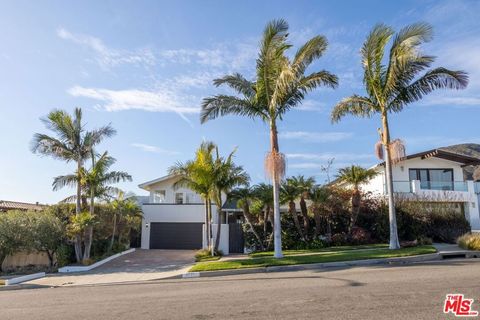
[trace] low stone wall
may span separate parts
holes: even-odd
[[[49,266],[49,261],[48,257],[46,253],[37,252],[29,253],[24,252],[20,252],[6,257],[2,264],[2,270],[12,269],[20,267],[24,267],[29,265],[44,266]]]

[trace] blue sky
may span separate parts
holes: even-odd
[[[435,37],[423,50],[438,57],[436,64],[449,68],[467,70],[471,75],[468,89],[456,92],[441,91],[391,117],[392,136],[406,140],[408,153],[462,142],[480,142],[480,135],[477,131],[480,100],[480,1],[454,1],[128,1],[1,1],[0,10],[0,199],[49,203],[54,203],[73,193],[73,190],[51,191],[53,176],[74,172],[73,165],[31,153],[29,147],[33,133],[46,131],[39,119],[55,107],[71,111],[77,106],[82,107],[89,129],[110,123],[118,130],[118,135],[101,144],[97,151],[107,150],[118,160],[113,169],[129,171],[135,180],[119,186],[140,195],[139,183],[162,176],[173,163],[191,158],[195,149],[203,139],[214,140],[224,154],[238,146],[236,162],[246,167],[254,183],[265,180],[263,159],[268,147],[268,129],[263,123],[237,117],[225,117],[200,126],[198,114],[202,98],[220,91],[211,85],[211,79],[235,71],[252,78],[259,37],[266,23],[273,18],[284,18],[290,23],[290,38],[295,47],[317,34],[326,35],[330,44],[326,53],[310,70],[327,69],[340,77],[338,90],[320,89],[309,95],[302,106],[288,114],[279,125],[281,150],[288,156],[288,175],[301,174],[316,176],[318,183],[326,179],[320,168],[331,158],[335,158],[333,169],[353,163],[367,166],[374,164],[373,147],[377,139],[376,128],[380,125],[379,118],[365,119],[345,118],[340,124],[331,125],[329,118],[330,111],[338,100],[353,93],[363,93],[359,48],[371,28],[380,21],[397,28],[418,21],[426,21],[434,25]]]

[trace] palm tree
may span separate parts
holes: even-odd
[[[305,178],[302,174],[297,176],[291,177],[287,179],[287,183],[295,187],[300,197],[300,207],[303,218],[303,221],[305,233],[305,237],[307,240],[310,228],[310,224],[307,205],[305,200],[308,196],[310,191],[315,184],[315,180],[313,177]]]
[[[214,185],[214,189],[213,196],[216,204],[217,216],[217,230],[213,252],[215,253],[218,249],[221,231],[221,216],[223,203],[222,199],[222,195],[226,195],[235,187],[248,184],[250,178],[243,168],[243,167],[235,165],[232,160],[234,154],[236,150],[232,151],[226,158],[219,157],[218,147],[216,147],[216,158],[214,162],[214,169],[213,173]]]
[[[114,243],[115,235],[117,232],[117,227],[118,223],[123,216],[129,215],[138,216],[141,211],[137,203],[130,197],[125,197],[125,193],[122,191],[120,189],[116,197],[110,204],[110,205],[114,212],[113,223],[112,236],[111,238],[109,250],[112,251]],[[118,241],[120,242],[120,232]]]
[[[228,198],[231,200],[237,201],[237,207],[241,208],[243,212],[246,222],[250,228],[251,232],[253,233],[259,244],[261,250],[264,251],[264,246],[263,242],[261,238],[256,231],[253,224],[254,219],[250,211],[250,206],[251,202],[255,199],[254,194],[251,188],[247,187],[237,188],[233,190],[228,194]]]
[[[442,67],[429,69],[436,57],[422,54],[419,49],[420,45],[431,40],[432,36],[432,27],[425,23],[417,23],[402,28],[396,35],[393,29],[383,24],[375,26],[365,41],[361,50],[362,62],[364,70],[364,83],[367,96],[354,95],[344,99],[336,105],[332,112],[332,121],[337,122],[347,114],[363,117],[370,117],[376,114],[380,115],[382,122],[382,129],[379,129],[380,138],[377,154],[383,156],[382,146],[385,152],[385,169],[388,197],[390,229],[390,249],[399,249],[399,245],[396,220],[392,174],[392,165],[402,159],[404,148],[398,141],[391,141],[388,118],[388,114],[402,111],[404,107],[411,103],[418,101],[431,92],[438,89],[464,89],[468,83],[468,75],[462,71],[452,71]],[[387,58],[384,57],[386,47],[393,36],[393,41]]]
[[[377,170],[371,169],[366,169],[359,166],[353,165],[350,167],[340,168],[337,177],[340,181],[348,184],[352,186],[353,188],[351,200],[352,208],[352,212],[350,220],[349,231],[350,235],[354,227],[360,210],[361,198],[360,185],[366,183],[378,174]]]
[[[271,210],[273,206],[273,189],[272,185],[267,184],[263,183],[259,183],[261,184],[254,185],[252,189],[253,194],[256,200],[258,200],[262,204],[264,216],[263,215],[264,231],[264,237],[266,237],[267,231],[267,221],[270,221],[272,228],[274,223],[274,218],[271,213]]]
[[[304,234],[301,228],[297,213],[295,201],[299,198],[300,195],[297,187],[293,185],[288,183],[288,178],[286,182],[285,180],[281,185],[280,194],[280,200],[282,204],[288,203],[289,208],[289,212],[291,215],[298,233],[303,241],[306,241]]]
[[[46,134],[36,133],[33,138],[32,145],[32,152],[50,156],[68,162],[75,161],[77,166],[77,174],[80,174],[85,161],[90,157],[92,148],[99,143],[105,138],[113,136],[116,132],[110,125],[104,126],[98,129],[86,131],[82,119],[82,110],[76,107],[73,117],[65,111],[61,110],[52,110],[43,121],[48,129],[54,133],[57,137],[53,137]],[[79,215],[81,211],[81,203],[82,187],[79,177],[76,184],[77,189],[76,194],[76,215]],[[79,234],[75,239],[75,250],[77,261],[82,261],[82,246]]]
[[[93,218],[95,214],[95,199],[106,199],[110,198],[115,194],[119,192],[119,189],[111,186],[111,184],[118,183],[122,181],[131,181],[132,177],[128,173],[120,171],[107,171],[117,160],[109,155],[107,151],[97,157],[92,148],[91,153],[92,164],[90,169],[81,168],[77,173],[54,178],[53,187],[55,191],[67,186],[73,186],[77,184],[79,179],[83,190],[82,197],[90,197],[89,212]],[[90,258],[90,253],[93,236],[93,225],[89,225],[86,231],[83,258],[85,260]],[[78,198],[76,196],[66,198],[66,201]]]
[[[214,191],[214,183],[213,176],[214,166],[213,151],[216,146],[211,142],[203,142],[197,150],[194,160],[190,160],[184,163],[178,161],[176,164],[169,168],[169,173],[179,177],[179,179],[174,185],[175,188],[184,186],[197,193],[204,199],[205,205],[205,224],[207,247],[211,248],[211,229],[210,225],[211,219],[211,201]]]
[[[327,235],[330,239],[331,235],[331,231],[330,220],[329,218],[330,214],[328,206],[328,201],[330,200],[331,194],[330,190],[324,186],[315,186],[311,188],[309,194],[309,198],[312,202],[311,206],[311,210],[314,216],[315,224],[314,240],[315,238],[316,240],[321,233],[321,228],[322,218],[325,218],[326,222],[327,230]]]
[[[265,168],[273,183],[274,213],[276,223],[274,227],[274,236],[275,258],[282,258],[279,194],[279,185],[285,171],[285,163],[284,156],[279,150],[277,124],[290,109],[299,105],[307,93],[320,86],[337,87],[337,77],[324,70],[305,75],[306,68],[315,60],[322,56],[327,46],[327,39],[322,36],[315,36],[299,48],[291,61],[286,55],[286,51],[292,46],[287,42],[288,34],[288,24],[284,19],[270,21],[264,30],[256,65],[256,80],[250,81],[238,73],[214,80],[215,86],[226,85],[237,91],[238,96],[225,95],[221,94],[203,99],[201,117],[202,123],[220,116],[231,114],[245,116],[254,119],[258,118],[269,125],[270,131],[270,151],[265,158]]]

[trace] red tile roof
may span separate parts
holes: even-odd
[[[12,201],[0,200],[0,211],[15,210],[31,210],[40,211],[44,209],[45,205],[41,205],[37,203],[30,203],[16,202]]]

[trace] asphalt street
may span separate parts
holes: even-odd
[[[376,266],[336,269],[242,275],[224,277],[152,281],[137,283],[106,285],[27,289],[0,292],[0,320],[40,319],[192,319],[447,319],[455,317],[443,314],[443,304],[447,293],[463,293],[465,297],[475,299],[473,309],[480,310],[480,260],[465,260],[461,259],[401,266]]]

